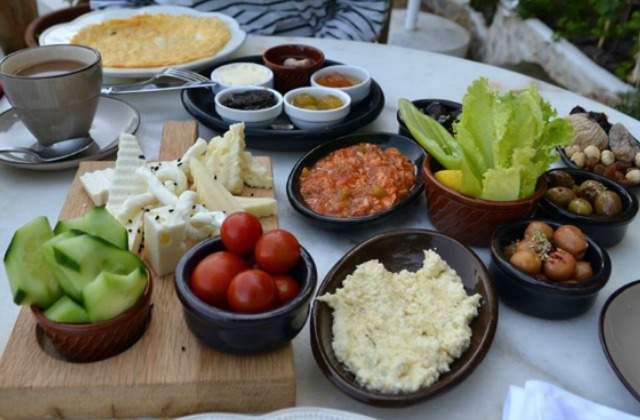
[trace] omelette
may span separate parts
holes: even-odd
[[[221,19],[214,17],[199,17],[184,15],[157,14],[153,15],[145,14],[122,19],[112,19],[83,28],[72,38],[71,43],[93,47],[101,53],[104,67],[119,68],[136,68],[159,67],[186,63],[216,55],[227,43],[231,37],[230,30]]]

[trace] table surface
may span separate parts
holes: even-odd
[[[509,385],[522,385],[529,379],[548,381],[578,395],[640,416],[640,407],[619,381],[606,361],[598,337],[597,320],[606,298],[619,287],[640,277],[637,246],[640,242],[640,218],[636,218],[623,242],[610,250],[613,267],[610,281],[600,293],[594,308],[579,318],[566,321],[548,321],[525,316],[501,304],[497,333],[487,357],[471,376],[448,393],[412,407],[401,409],[379,409],[356,402],[343,394],[327,380],[317,366],[311,352],[307,326],[294,341],[298,385],[297,404],[301,406],[321,406],[348,410],[380,418],[460,419],[493,420],[499,418]],[[598,103],[548,84],[502,69],[452,57],[396,47],[343,41],[276,37],[250,37],[235,56],[260,53],[272,45],[288,42],[303,42],[319,47],[328,58],[366,67],[384,89],[387,103],[381,116],[362,132],[396,131],[396,105],[399,98],[442,98],[461,101],[467,86],[480,76],[488,77],[499,89],[521,89],[532,83],[539,85],[542,94],[564,116],[575,105],[607,112],[611,120],[625,124],[632,132],[640,133],[640,122]],[[276,191],[281,225],[295,233],[316,260],[320,280],[338,259],[354,245],[380,232],[402,227],[431,228],[423,198],[380,225],[358,232],[327,231],[310,224],[289,205],[285,191],[286,177],[300,154],[296,152],[269,152],[273,158]],[[56,221],[74,174],[73,170],[48,173],[39,173],[0,167],[0,250],[5,250],[15,229],[35,217],[43,214]],[[138,134],[147,157],[157,158],[163,122],[191,118],[181,106],[178,94],[172,94],[126,97],[142,114],[142,124]],[[0,270],[0,352],[4,349],[19,308],[11,304],[10,291],[4,270]],[[488,263],[489,255],[486,249],[475,249],[483,260]],[[209,139],[213,133],[201,126],[200,135]],[[8,107],[5,97],[0,103],[0,110]]]

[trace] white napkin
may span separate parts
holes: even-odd
[[[538,381],[528,381],[523,388],[511,386],[503,408],[503,420],[640,420],[640,417],[633,416],[614,409],[609,408],[577,396],[553,385]]]

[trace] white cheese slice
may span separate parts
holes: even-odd
[[[137,169],[136,173],[143,181],[148,191],[155,196],[161,204],[175,206],[177,200],[177,196],[163,185],[161,181],[157,178],[149,168],[142,166]]]
[[[231,125],[228,131],[221,137],[216,137],[211,140],[208,147],[206,165],[217,181],[221,183],[228,191],[234,194],[241,194],[244,185],[244,181],[242,175],[242,154],[245,148],[244,133],[244,124],[240,123]]]
[[[80,180],[86,193],[89,195],[95,206],[103,206],[107,203],[109,187],[113,176],[114,170],[113,168],[109,168],[105,169],[85,173],[80,176]]]
[[[190,167],[190,159],[195,158],[200,160],[204,160],[204,157],[207,151],[207,141],[199,137],[194,144],[188,149],[178,161],[177,164],[186,176],[191,180]]]
[[[143,236],[143,215],[146,213],[143,211],[139,211],[123,224],[127,230],[129,251],[138,254],[141,248]]]
[[[273,180],[269,168],[255,159],[250,152],[245,151],[242,155],[243,163],[243,173],[244,183],[252,187],[259,188],[264,188],[271,189],[273,186]]]
[[[172,273],[175,269],[177,263],[187,249],[185,244],[187,223],[183,220],[179,220],[172,215],[175,210],[173,206],[164,206],[144,213],[144,233],[145,237],[144,254],[151,267],[157,275],[162,276]]]
[[[270,197],[242,197],[240,196],[235,198],[242,207],[244,211],[251,213],[257,217],[265,217],[272,216],[277,214],[277,203],[275,199]]]
[[[176,160],[171,162],[164,162],[154,173],[157,178],[171,191],[178,195],[187,190],[188,186],[187,176],[185,174],[177,165]]]
[[[145,163],[145,158],[142,152],[135,136],[123,132],[120,136],[118,152],[111,184],[109,188],[106,208],[115,216],[129,196],[140,194],[147,191],[147,187],[145,181],[135,172],[139,168],[144,167]]]
[[[123,224],[140,212],[144,210],[144,208],[156,204],[156,197],[152,194],[147,192],[141,194],[133,195],[128,197],[120,208],[115,217]]]
[[[243,210],[241,206],[233,195],[207,171],[207,169],[199,160],[193,159],[190,161],[191,171],[199,200],[209,211],[222,211],[228,214]]]

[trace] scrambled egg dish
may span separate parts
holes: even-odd
[[[72,43],[93,47],[101,53],[104,67],[117,68],[137,68],[166,66],[185,63],[216,55],[227,43],[231,37],[230,31],[223,21],[215,17],[200,17],[162,14],[152,15],[145,14],[123,19],[113,19],[81,29],[72,39]]]
[[[440,375],[448,371],[450,364],[469,347],[472,331],[468,324],[477,316],[481,298],[479,294],[467,296],[460,277],[435,251],[427,250],[422,268],[416,272],[403,271],[399,273],[388,272],[378,260],[370,260],[358,266],[354,272],[345,278],[343,286],[333,294],[326,294],[318,298],[333,308],[333,349],[337,357],[365,388],[388,393],[412,392],[435,383]]]

